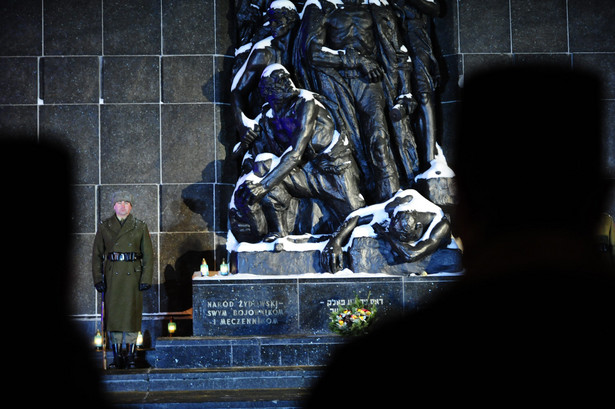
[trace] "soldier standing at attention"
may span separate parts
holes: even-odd
[[[153,253],[150,235],[147,224],[131,215],[133,198],[129,192],[115,192],[112,200],[115,214],[99,224],[93,245],[92,268],[94,285],[97,291],[105,293],[105,325],[109,335],[114,359],[108,368],[119,368],[123,366],[122,347],[122,337],[126,344],[126,367],[134,369],[137,333],[141,330],[143,303],[142,291],[151,288],[153,276]]]

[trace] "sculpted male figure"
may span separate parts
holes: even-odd
[[[346,220],[329,240],[321,253],[321,264],[325,271],[338,272],[344,268],[343,249],[357,228],[363,226],[371,229],[377,238],[388,242],[395,256],[396,262],[400,263],[415,262],[431,254],[443,245],[447,245],[450,241],[451,237],[450,223],[441,209],[421,196],[417,191],[410,189],[398,192],[392,199],[384,203],[369,206],[351,213]]]
[[[262,95],[268,102],[260,122],[263,129],[260,151],[270,153],[279,158],[279,163],[272,165],[256,158],[255,167],[262,178],[247,178],[237,189],[234,196],[235,209],[231,209],[231,215],[246,218],[253,214],[257,217],[260,209],[254,207],[255,203],[262,205],[267,216],[268,232],[281,237],[288,234],[290,229],[286,212],[291,198],[317,198],[324,201],[330,214],[324,215],[329,218],[334,229],[351,212],[365,205],[365,201],[359,192],[357,167],[354,161],[347,138],[336,130],[333,119],[325,107],[312,92],[295,88],[288,72],[282,65],[275,64],[264,70],[259,89]],[[256,227],[261,231],[247,233],[258,237],[266,233],[261,225]],[[240,233],[241,223],[232,224],[233,233]]]
[[[378,22],[378,14],[391,11],[380,6],[376,7],[358,0],[343,0],[342,4],[325,1],[321,2],[323,10],[319,10],[315,6],[307,7],[303,18],[301,38],[298,42],[303,49],[304,61],[299,63],[295,60],[295,66],[305,63],[311,68],[311,73],[304,71],[311,89],[337,102],[339,112],[335,112],[347,123],[348,130],[359,132],[350,133],[356,157],[368,187],[368,193],[374,193],[374,200],[381,201],[389,199],[400,187],[398,172],[392,150],[389,125],[387,114],[389,104],[384,82],[385,74],[382,64],[382,45],[387,43],[390,39],[382,38]]]
[[[254,119],[258,114],[263,102],[257,90],[259,80],[264,69],[270,64],[277,63],[288,66],[287,60],[289,56],[289,46],[291,31],[295,24],[299,19],[298,13],[293,4],[287,1],[273,1],[267,12],[268,27],[270,35],[264,39],[254,44],[246,61],[234,77],[231,88],[231,100],[235,121],[235,125],[238,131],[243,150],[247,148],[258,135],[258,127]]]
[[[424,160],[427,165],[436,157],[436,126],[434,93],[439,84],[440,74],[438,62],[435,57],[430,35],[431,19],[440,13],[439,3],[435,0],[394,0],[393,4],[400,14],[405,40],[409,47],[414,67],[413,86],[418,99],[420,108],[419,127],[423,139],[424,151]]]

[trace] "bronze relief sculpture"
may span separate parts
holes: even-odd
[[[393,263],[412,263],[451,243],[450,222],[438,206],[454,203],[454,195],[449,183],[416,183],[425,179],[454,177],[436,143],[435,93],[438,87],[439,71],[431,40],[431,19],[440,13],[437,0],[375,0],[241,1],[236,1],[238,45],[231,89],[233,110],[238,139],[233,155],[241,162],[241,172],[229,208],[230,242],[274,242],[280,238],[298,235],[309,236],[309,241],[322,242],[322,271],[334,272],[343,268],[341,245],[352,230],[366,221],[354,216],[363,209],[387,205],[389,218],[373,225],[374,239],[386,242],[392,250]],[[411,212],[393,210],[413,197],[429,209],[416,208]],[[433,171],[434,166],[444,167],[445,171]],[[444,186],[444,192],[438,192],[438,186]]]

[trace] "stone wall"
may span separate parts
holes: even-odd
[[[118,188],[129,190],[135,195],[134,214],[149,224],[156,253],[155,287],[146,294],[146,319],[159,322],[169,314],[191,309],[191,276],[204,256],[217,269],[225,254],[227,204],[236,176],[236,165],[227,157],[235,141],[229,111],[229,73],[233,58],[233,14],[228,0],[5,0],[0,8],[0,134],[4,137],[60,141],[72,154],[75,172],[72,183],[75,209],[72,230],[72,309],[77,320],[94,322],[100,303],[90,279],[90,254],[97,223],[112,214],[111,193]],[[443,16],[436,21],[437,40],[446,66],[441,96],[442,106],[441,143],[449,157],[463,77],[477,68],[493,64],[532,61],[554,62],[573,67],[590,67],[598,71],[605,81],[605,168],[611,178],[615,178],[615,25],[615,9],[598,0],[445,0]],[[615,215],[615,198],[612,193],[608,211]]]

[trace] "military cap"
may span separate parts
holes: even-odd
[[[133,201],[133,197],[129,192],[125,191],[118,191],[112,194],[112,205],[115,205],[115,203],[123,201],[130,202],[132,205]]]

